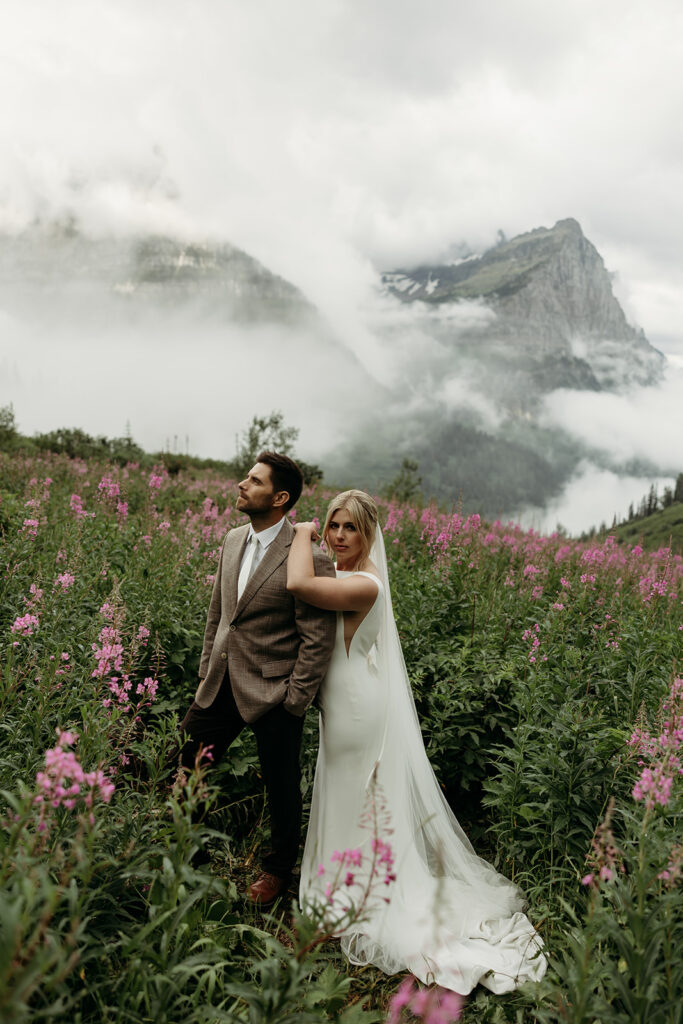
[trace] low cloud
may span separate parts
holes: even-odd
[[[681,322],[680,149],[670,126],[681,122],[680,51],[683,13],[676,0],[656,0],[624,17],[620,0],[578,0],[562,9],[533,0],[499,0],[467,7],[437,0],[428,13],[401,2],[325,4],[306,0],[292,6],[273,0],[247,5],[158,0],[139,5],[126,0],[69,0],[54,6],[35,0],[7,0],[0,44],[0,90],[14,100],[0,111],[0,222],[14,227],[71,212],[93,231],[150,229],[230,240],[297,284],[350,339],[361,329],[354,315],[373,284],[372,270],[432,260],[462,240],[482,250],[492,244],[500,227],[510,235],[571,215],[578,218],[613,270],[620,271],[637,319],[647,331],[675,335]]]
[[[159,310],[153,326],[149,322],[88,332],[88,323],[53,324],[50,331],[7,318],[0,336],[0,405],[12,403],[21,433],[47,432],[60,427],[78,427],[93,435],[122,436],[128,423],[135,440],[148,450],[171,449],[224,459],[233,458],[237,437],[254,416],[281,409],[287,424],[300,429],[299,455],[307,459],[316,458],[355,432],[350,410],[377,400],[371,381],[364,379],[347,355],[340,361],[333,346],[299,328],[219,326],[173,320]]]
[[[561,390],[554,391],[545,398],[540,420],[544,426],[561,428],[590,447],[607,453],[617,465],[627,465],[637,459],[650,463],[662,474],[675,474],[683,470],[683,452],[681,448],[683,433],[683,368],[669,364],[662,385],[637,389],[623,394]]]
[[[629,505],[633,504],[635,509],[654,483],[660,497],[664,488],[673,485],[673,478],[662,476],[622,476],[584,461],[559,496],[547,505],[544,510],[528,509],[521,515],[520,521],[524,526],[548,534],[560,526],[571,534],[578,534],[604,524],[610,528],[615,516],[619,522],[627,517]]]

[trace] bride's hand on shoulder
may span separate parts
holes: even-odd
[[[313,522],[302,522],[294,524],[294,529],[295,533],[308,534],[312,542],[317,542],[320,538],[317,525]]]

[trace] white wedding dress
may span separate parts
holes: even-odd
[[[333,852],[361,848],[364,864],[369,863],[373,831],[362,818],[370,800],[379,812],[379,838],[392,844],[396,880],[370,899],[365,915],[341,934],[342,949],[353,964],[373,964],[390,975],[407,970],[426,983],[436,983],[464,995],[480,983],[496,993],[508,992],[527,980],[540,980],[548,967],[540,939],[522,909],[524,901],[517,887],[477,856],[445,800],[426,755],[393,617],[383,542],[380,533],[370,555],[382,578],[363,573],[377,583],[378,593],[373,606],[357,628],[347,653],[344,637],[344,613],[338,612],[336,641],[330,666],[320,692],[320,744],[301,874],[300,905],[325,904],[325,889],[334,871]],[[346,890],[350,898],[359,889]]]

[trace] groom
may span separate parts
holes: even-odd
[[[255,734],[271,821],[271,850],[263,860],[261,876],[247,890],[251,900],[268,905],[286,888],[298,854],[301,823],[301,802],[299,757],[305,711],[312,702],[327,669],[335,639],[335,615],[300,602],[286,591],[287,558],[295,531],[286,516],[300,496],[304,479],[298,466],[285,455],[263,451],[239,488],[236,508],[248,516],[251,522],[230,531],[224,541],[211,597],[199,670],[200,682],[194,700],[180,727],[186,738],[180,755],[183,767],[192,768],[199,746],[212,746],[213,762],[217,763],[246,724]],[[331,559],[314,549],[314,563],[316,575],[335,576]]]

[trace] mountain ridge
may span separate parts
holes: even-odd
[[[320,314],[297,287],[273,272],[243,250],[229,243],[189,242],[158,233],[118,236],[92,236],[80,232],[75,224],[37,224],[17,234],[0,234],[0,296],[10,309],[26,295],[30,304],[36,289],[48,296],[66,287],[78,287],[82,293],[91,288],[107,294],[113,311],[118,307],[123,314],[131,304],[179,306],[190,301],[211,302],[215,314],[246,323],[257,321],[283,323],[320,320]]]
[[[448,502],[462,500],[464,509],[506,516],[556,497],[584,459],[619,472],[634,472],[604,450],[591,449],[557,426],[548,412],[555,389],[601,392],[627,390],[658,382],[665,361],[641,331],[627,323],[601,256],[572,217],[536,229],[454,262],[386,272],[382,278],[384,292],[368,331],[393,379],[379,383],[300,290],[231,243],[195,242],[154,234],[93,238],[80,233],[76,224],[38,224],[18,235],[0,235],[0,324],[8,342],[5,361],[29,402],[40,393],[42,367],[59,380],[69,392],[85,363],[106,365],[126,396],[126,358],[137,366],[144,358],[151,377],[175,363],[175,374],[165,378],[164,401],[155,415],[168,418],[167,434],[203,432],[204,451],[224,457],[214,438],[230,435],[253,415],[281,409],[289,422],[307,425],[318,446],[306,454],[349,483],[378,490],[395,475],[403,458],[418,460],[425,490]],[[225,399],[207,406],[203,399],[208,370],[224,382]],[[42,354],[13,371],[12,352],[29,343]]]
[[[665,357],[649,343],[643,331],[630,325],[612,289],[611,278],[598,252],[574,218],[565,218],[550,228],[541,227],[499,243],[484,253],[450,265],[423,264],[412,270],[395,270],[382,273],[382,282],[387,292],[403,303],[420,303],[426,311],[451,303],[456,305],[473,301],[484,303],[494,315],[484,331],[481,327],[460,330],[456,341],[460,346],[475,342],[492,350],[497,346],[511,349],[515,358],[533,362],[527,368],[536,390],[542,392],[564,387],[610,390],[656,383],[661,379]]]

